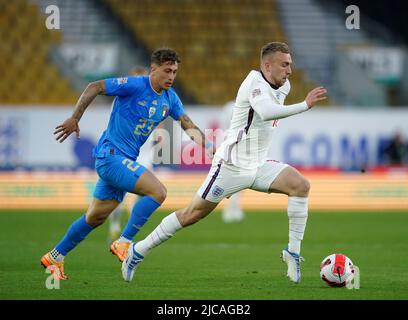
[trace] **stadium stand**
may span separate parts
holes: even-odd
[[[156,1],[142,0],[138,1],[118,0],[105,0],[106,4],[123,20],[125,25],[131,30],[136,40],[143,44],[149,52],[161,46],[168,46],[177,50],[182,58],[182,70],[177,78],[186,92],[195,97],[198,103],[211,105],[216,104],[223,104],[235,98],[238,87],[249,70],[256,68],[259,64],[259,50],[262,45],[271,41],[287,41],[282,32],[274,1],[264,0],[244,0],[239,2],[239,7],[234,0],[218,1],[201,1],[179,0],[176,6],[172,0]],[[307,91],[312,86],[305,79],[303,72],[297,70],[291,80],[292,86],[296,87],[287,102],[303,100]]]
[[[56,47],[65,42],[98,43],[120,41],[123,51],[123,27],[129,30],[134,44],[144,50],[127,54],[141,60],[141,52],[147,53],[161,46],[173,47],[179,52],[183,60],[177,84],[181,88],[182,96],[193,97],[185,101],[201,104],[220,105],[234,99],[238,87],[249,70],[256,68],[259,64],[259,48],[265,43],[273,40],[287,42],[281,28],[275,1],[258,0],[254,1],[242,0],[238,7],[233,0],[195,2],[187,0],[178,1],[178,5],[174,7],[174,2],[166,0],[152,2],[148,0],[135,1],[104,0],[102,7],[100,2],[77,0],[68,2],[57,0],[53,2],[46,0],[17,0],[12,2],[0,2],[0,27],[5,31],[1,33],[0,64],[5,79],[0,86],[0,103],[5,104],[74,104],[86,79],[80,79],[61,61],[55,61]],[[303,98],[312,86],[302,69],[296,69],[291,78],[292,87],[296,88],[288,98],[287,103],[297,102]],[[62,30],[48,30],[45,26],[45,7],[52,3],[60,7]],[[122,25],[113,24],[115,18],[121,21]],[[112,16],[107,17],[105,7]]]
[[[61,35],[58,30],[49,31],[45,26],[45,22],[36,5],[25,0],[16,0],[14,1],[0,1],[0,8],[0,44],[0,70],[2,70],[2,81],[0,85],[0,103],[5,104],[56,104],[73,103],[77,98],[77,94],[71,87],[68,81],[63,78],[56,67],[49,62],[48,54],[50,49],[59,43]]]
[[[396,105],[406,103],[403,87],[407,85],[402,83],[397,85],[376,81],[365,68],[349,59],[348,50],[352,48],[373,48],[400,47],[402,38],[398,33],[403,34],[403,32],[391,32],[378,21],[390,25],[399,24],[404,19],[397,19],[398,12],[405,12],[396,4],[378,7],[378,3],[363,0],[356,2],[333,0],[294,0],[290,1],[276,0],[276,6],[280,14],[282,26],[294,53],[294,59],[300,69],[305,70],[307,78],[316,83],[323,83],[328,90],[330,97],[339,105],[369,106]],[[348,15],[344,11],[349,4],[360,5],[361,23],[358,30],[350,30],[344,25]],[[374,12],[376,17],[369,18],[364,14]],[[392,18],[386,19],[387,12],[394,12]],[[353,93],[353,87],[359,87],[359,93]],[[389,6],[396,7],[394,11],[390,10]]]
[[[42,12],[45,12],[47,6],[52,5],[58,6],[60,13],[60,18],[63,41],[71,42],[81,42],[85,43],[118,41],[121,31],[119,27],[111,22],[110,15],[106,14],[101,9],[100,1],[86,0],[72,0],[68,1],[62,0],[30,0],[38,4]]]
[[[332,84],[334,59],[336,59],[336,51],[338,46],[345,45],[367,44],[368,40],[364,36],[363,32],[351,32],[344,27],[344,18],[336,16],[314,1],[310,0],[305,0],[287,1],[277,0],[282,19],[283,28],[291,43],[294,51],[294,55],[298,58],[299,63],[310,75],[315,81]]]

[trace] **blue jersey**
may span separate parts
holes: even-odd
[[[138,77],[115,78],[105,80],[106,95],[111,96],[116,96],[114,102],[107,129],[103,133],[98,143],[93,152],[96,157],[105,143],[109,143],[113,145],[128,158],[136,159],[142,146],[148,138],[151,133],[158,125],[161,122],[170,115],[173,119],[178,120],[184,113],[183,106],[179,98],[173,89],[163,90],[161,94],[157,94],[152,88],[148,76],[136,76]]]

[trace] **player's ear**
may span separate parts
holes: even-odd
[[[268,73],[270,72],[271,64],[269,61],[270,60],[266,60],[265,62],[264,60],[264,67],[267,73]]]
[[[270,72],[271,64],[271,59],[270,61],[269,57],[264,57],[262,61],[263,66],[265,70],[269,73]]]

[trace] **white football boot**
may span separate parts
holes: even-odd
[[[129,247],[126,258],[122,263],[122,267],[121,267],[123,279],[128,282],[132,280],[134,273],[134,272],[139,264],[139,263],[143,261],[144,257],[134,249],[136,243],[132,243]]]
[[[282,260],[286,263],[288,267],[287,274],[290,280],[297,284],[300,283],[301,279],[301,274],[300,265],[302,261],[305,261],[305,259],[299,255],[295,253],[288,252],[288,248],[286,248],[282,250],[281,256]]]

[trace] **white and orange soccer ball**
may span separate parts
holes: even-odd
[[[343,287],[349,285],[354,278],[355,272],[355,267],[350,259],[345,255],[340,253],[336,253],[330,255],[323,259],[320,265],[320,276],[323,281],[332,287]]]

